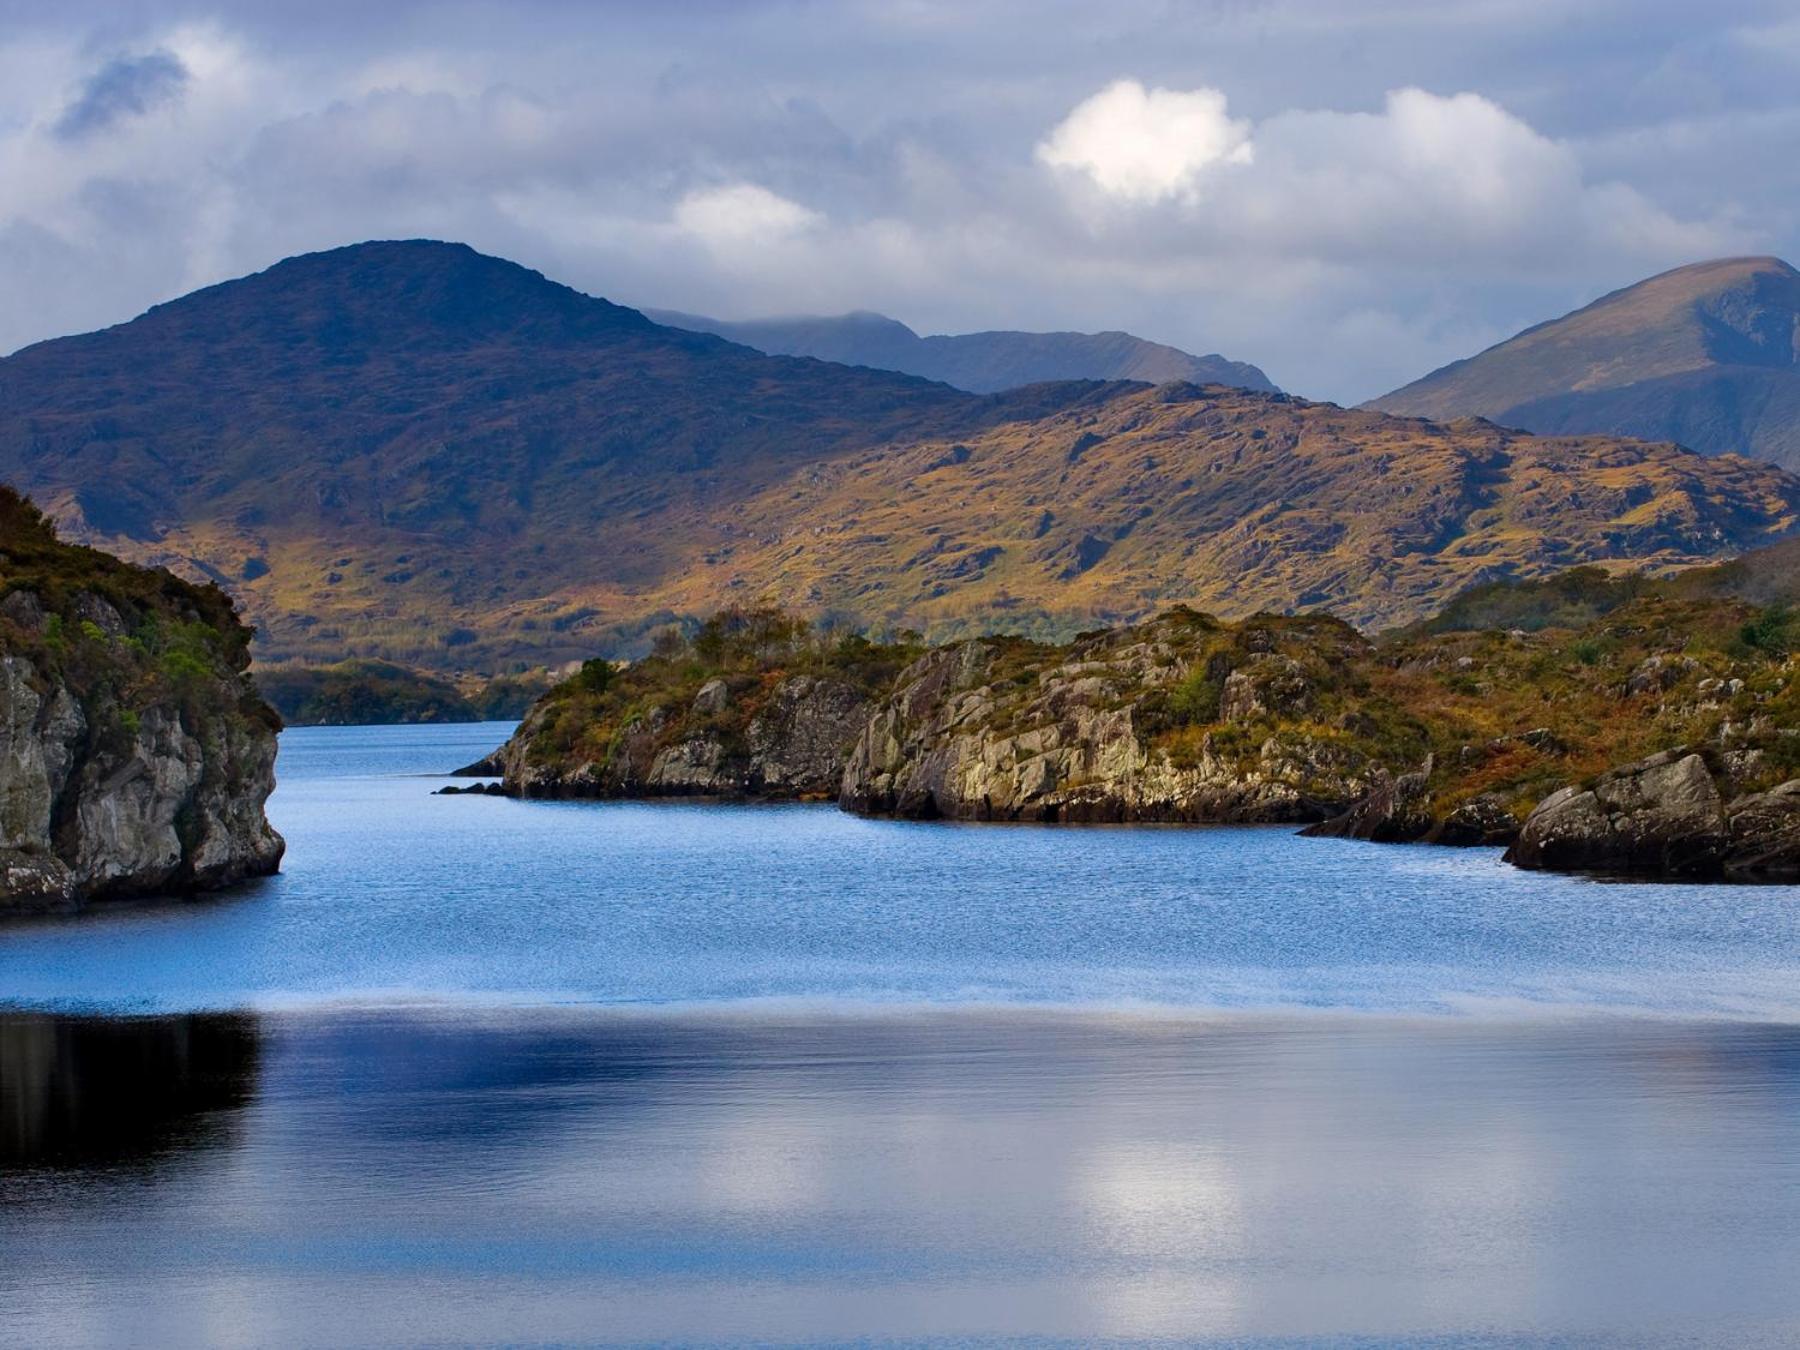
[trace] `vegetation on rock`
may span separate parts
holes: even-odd
[[[205,889],[275,869],[283,847],[262,813],[272,786],[278,715],[260,698],[248,676],[250,630],[238,620],[224,592],[128,564],[95,550],[60,543],[38,509],[9,488],[0,487],[0,909],[66,908],[91,897]]]
[[[1680,745],[1703,753],[1724,802],[1786,802],[1776,790],[1800,774],[1800,635],[1790,610],[1715,593],[1769,567],[1750,559],[1735,570],[1709,569],[1664,580],[1575,572],[1539,584],[1475,590],[1419,628],[1372,640],[1334,617],[1260,615],[1232,623],[1183,607],[1143,624],[1087,633],[1065,644],[993,636],[927,649],[818,633],[777,610],[727,612],[687,639],[671,630],[649,658],[622,669],[596,661],[537,705],[498,759],[508,791],[547,795],[715,791],[799,794],[754,770],[757,726],[796,676],[822,677],[855,687],[860,700],[832,724],[841,804],[859,812],[983,819],[1321,822],[1321,832],[1387,840],[1504,844],[1550,795]]]
[[[775,609],[725,610],[691,632],[671,627],[658,637],[649,655],[622,668],[595,658],[537,702],[498,758],[510,788],[528,795],[658,795],[713,794],[835,795],[847,743],[874,697],[888,689],[899,670],[921,650],[914,642],[874,643],[859,634],[823,630]]]
[[[1086,636],[1062,648],[984,639],[934,654],[906,673],[845,778],[845,801],[861,810],[1008,818],[1318,820],[1348,809],[1384,781],[1415,775],[1416,838],[1446,820],[1520,820],[1548,792],[1675,744],[1717,745],[1740,791],[1755,791],[1800,774],[1800,699],[1781,612],[1733,602],[1648,598],[1630,599],[1578,628],[1430,632],[1370,642],[1331,618],[1255,618],[1233,625],[1181,610],[1142,626]],[[1473,832],[1486,840],[1505,832],[1489,825]]]

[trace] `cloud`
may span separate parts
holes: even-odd
[[[1225,119],[1223,98],[1206,100],[1213,131],[1202,137],[1189,108],[1156,124],[1156,97],[1113,99],[1128,83],[1114,85],[1079,105],[1039,149],[1045,163],[1069,163],[1070,127],[1081,129],[1073,143],[1090,146],[1086,172],[1125,209],[1095,219],[1079,193],[1070,194],[1070,210],[1106,245],[1144,260],[1228,255],[1290,265],[1306,261],[1337,268],[1405,268],[1417,276],[1443,271],[1568,272],[1613,259],[1655,263],[1732,246],[1736,234],[1718,221],[1677,218],[1624,183],[1588,181],[1574,148],[1545,136],[1492,100],[1470,92],[1442,95],[1414,87],[1389,91],[1377,113],[1290,109],[1252,125]],[[1228,190],[1195,192],[1196,175],[1221,162],[1235,164]],[[1088,116],[1101,103],[1131,112]]]
[[[1721,0],[1729,14],[1703,16],[1670,1],[1494,0],[1450,15],[1422,0],[1349,7],[1330,0],[1211,4],[1204,23],[1170,23],[1166,0],[855,3],[811,8],[773,0],[714,7],[700,27],[666,6],[570,6],[545,0],[227,6],[223,20],[194,20],[188,0],[14,6],[0,46],[0,348],[122,320],[150,304],[300,252],[370,237],[457,237],[610,299],[728,316],[878,308],[924,331],[1112,328],[1258,362],[1296,392],[1350,400],[1373,395],[1491,340],[1659,269],[1713,253],[1800,248],[1800,190],[1767,165],[1789,161],[1800,136],[1800,100],[1789,63],[1730,36],[1774,0]],[[152,54],[169,54],[185,73],[174,89],[118,71]]]
[[[123,121],[139,116],[178,99],[189,81],[189,70],[173,52],[158,49],[137,57],[120,57],[107,63],[89,79],[54,124],[55,135],[66,140],[78,140],[104,131]]]
[[[1109,196],[1136,202],[1152,202],[1194,194],[1204,171],[1218,164],[1248,164],[1254,159],[1248,123],[1228,117],[1226,96],[1216,89],[1202,88],[1186,92],[1146,87],[1134,80],[1123,78],[1083,101],[1037,146],[1037,159],[1051,167],[1081,173]]]
[[[716,249],[735,250],[786,241],[820,226],[825,220],[820,214],[756,184],[744,183],[689,192],[676,205],[673,218],[678,227]]]

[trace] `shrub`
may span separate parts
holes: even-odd
[[[1205,666],[1197,666],[1172,690],[1168,705],[1171,718],[1176,725],[1206,725],[1218,721],[1222,698],[1223,681],[1211,674]]]

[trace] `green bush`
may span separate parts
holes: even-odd
[[[1197,666],[1171,692],[1168,705],[1171,718],[1175,725],[1207,725],[1218,721],[1222,699],[1223,681],[1213,675],[1203,666]]]

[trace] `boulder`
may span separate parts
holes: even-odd
[[[1800,883],[1800,780],[1790,780],[1768,791],[1739,798],[1726,807],[1728,846],[1722,865],[1722,874],[1731,881]]]
[[[1423,842],[1456,847],[1508,846],[1518,838],[1520,823],[1516,817],[1498,798],[1488,794],[1480,794],[1465,801],[1448,813],[1423,836]]]
[[[1639,874],[1672,877],[1720,876],[1729,846],[1725,805],[1704,756],[1680,747],[1606,773],[1590,787],[1567,786],[1551,794],[1530,813],[1506,859],[1521,868]]]
[[[478,760],[451,771],[449,777],[498,777],[504,774],[505,770],[502,754],[503,747]]]
[[[699,690],[692,703],[692,710],[696,715],[707,716],[722,713],[731,703],[731,692],[729,686],[723,678],[714,678],[707,681]]]

